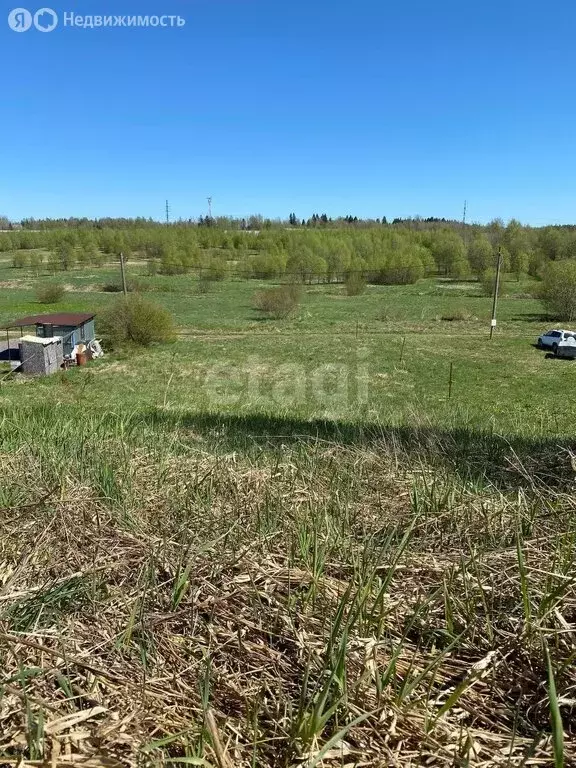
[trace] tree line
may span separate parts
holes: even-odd
[[[44,266],[54,270],[68,270],[78,265],[101,266],[123,253],[125,258],[145,260],[151,273],[182,274],[195,270],[209,272],[218,280],[231,273],[249,278],[272,279],[291,277],[301,282],[343,282],[352,274],[361,274],[368,282],[384,284],[409,284],[429,275],[440,275],[459,280],[472,276],[487,280],[495,267],[497,250],[501,249],[504,271],[519,277],[527,274],[539,279],[550,262],[576,259],[576,229],[568,227],[529,228],[514,220],[506,224],[497,220],[484,227],[456,228],[448,222],[417,222],[360,228],[345,225],[339,228],[305,227],[286,227],[248,231],[211,227],[164,227],[148,225],[119,227],[113,226],[73,226],[0,232],[0,251],[12,253],[13,265],[18,268],[39,268]]]

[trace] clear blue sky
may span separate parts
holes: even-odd
[[[0,129],[0,213],[16,219],[28,216],[162,216],[164,200],[169,197],[174,218],[205,214],[207,195],[213,195],[214,214],[286,216],[292,211],[304,218],[313,212],[390,218],[411,215],[459,217],[466,197],[471,221],[515,217],[530,224],[576,222],[576,6],[572,0],[533,1],[379,0],[290,0],[141,0],[45,1],[60,14],[180,14],[188,20],[184,29],[57,29],[50,33],[10,31],[6,16],[16,5],[6,4],[0,27],[0,59],[3,77]]]

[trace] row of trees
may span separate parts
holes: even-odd
[[[131,218],[102,218],[98,219],[80,218],[40,219],[28,218],[17,224],[15,228],[28,230],[83,229],[103,229],[112,228],[116,229],[167,228],[188,228],[203,227],[242,231],[258,231],[290,227],[329,228],[355,227],[360,228],[389,225],[387,217],[365,218],[350,214],[331,218],[325,213],[314,213],[306,219],[291,212],[287,218],[271,218],[256,214],[245,217],[219,216],[214,217],[201,215],[197,218],[180,219],[168,223],[144,217]],[[447,224],[459,226],[459,222],[431,217],[426,219],[415,217],[408,219],[395,218],[393,224],[416,226],[422,222],[426,224]],[[14,227],[7,218],[0,216],[0,229],[8,229]]]
[[[344,281],[351,273],[362,273],[367,280],[377,283],[412,283],[425,276],[436,274],[458,279],[474,276],[482,279],[495,268],[497,249],[501,249],[505,271],[520,276],[527,273],[540,279],[550,262],[576,259],[576,229],[550,227],[530,230],[514,220],[505,225],[501,222],[492,222],[490,226],[470,231],[466,237],[449,226],[420,229],[409,226],[330,229],[285,228],[259,232],[226,231],[216,228],[143,227],[122,229],[82,227],[36,231],[23,230],[0,234],[0,251],[12,252],[14,266],[36,268],[44,264],[53,269],[68,270],[77,265],[99,266],[124,254],[125,258],[147,260],[151,272],[178,274],[196,270],[211,272],[216,280],[229,273],[265,279],[292,276],[303,282]]]

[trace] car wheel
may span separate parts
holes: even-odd
[[[557,355],[558,349],[558,344],[556,343],[555,342],[552,346],[552,351],[554,355]]]

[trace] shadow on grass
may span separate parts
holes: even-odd
[[[543,313],[525,313],[511,318],[511,320],[517,322],[540,323],[548,323],[552,327],[558,326],[559,321],[553,316]]]
[[[339,421],[303,420],[259,414],[249,415],[229,415],[209,413],[179,414],[159,409],[154,409],[138,415],[149,426],[160,429],[183,429],[202,436],[217,450],[251,453],[265,451],[276,453],[300,447],[308,449],[312,446],[337,446],[378,451],[400,462],[423,462],[455,472],[467,481],[491,483],[503,489],[517,488],[552,487],[559,490],[573,487],[575,474],[572,468],[571,453],[576,451],[576,439],[557,439],[499,435],[463,427],[447,429],[423,426],[394,426],[379,424],[356,424]]]

